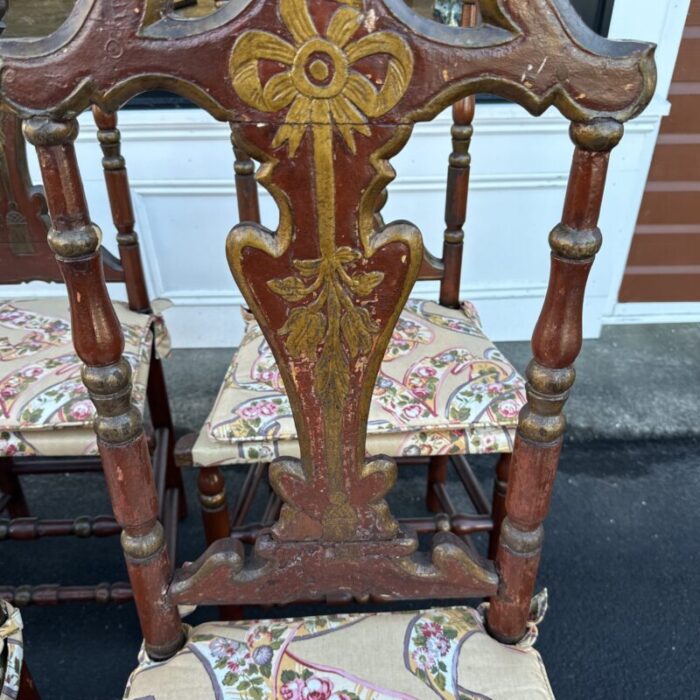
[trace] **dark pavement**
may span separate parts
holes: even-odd
[[[696,647],[700,623],[700,468],[697,408],[700,398],[697,326],[608,328],[601,340],[587,343],[579,366],[579,381],[569,410],[573,437],[565,444],[550,516],[545,525],[545,544],[540,580],[550,591],[550,609],[537,642],[558,699],[699,698],[700,656]],[[141,642],[133,606],[102,606],[97,604],[25,609],[27,658],[44,699],[113,700],[119,698]],[[30,543],[3,543],[0,585],[43,582],[84,583],[126,579],[117,538],[89,541],[47,540]],[[225,369],[227,352],[213,351],[178,351],[166,366],[176,421],[181,429],[203,419]],[[102,513],[108,506],[100,474],[68,477],[34,477],[25,481],[28,498],[36,513],[46,517]],[[389,501],[399,515],[422,513],[423,472],[407,467]],[[179,531],[178,560],[195,558],[204,547],[195,498],[193,474],[187,474],[191,512]],[[493,457],[471,459],[485,487],[490,491]],[[502,344],[505,351],[521,367],[528,353],[525,344]],[[232,498],[243,477],[231,468],[226,473]],[[200,609],[187,621],[196,623],[216,616],[215,609]],[[250,610],[249,615],[269,616],[270,611]],[[460,494],[459,484],[451,483],[452,494]]]

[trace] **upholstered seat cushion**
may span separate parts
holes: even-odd
[[[433,302],[410,299],[400,317],[384,358],[375,388],[369,417],[367,453],[404,456],[511,451],[518,414],[525,401],[524,383],[520,375],[484,334],[475,308],[467,301],[457,310],[444,308]],[[296,431],[287,397],[269,346],[252,316],[248,313],[244,338],[228,370],[211,413],[194,446],[193,463],[198,466],[266,461],[280,455],[299,456]]]
[[[151,662],[142,654],[141,663],[131,677],[124,697],[129,700],[208,700],[231,699],[282,700],[437,700],[542,700],[554,698],[541,659],[535,648],[503,646],[486,634],[479,612],[465,606],[416,612],[338,615],[290,620],[276,620],[245,623],[208,623],[190,630],[186,646],[168,662]]]
[[[95,437],[92,427],[95,409],[81,380],[81,363],[73,348],[68,301],[64,298],[0,301],[0,455],[17,457],[33,455],[61,456],[97,454]],[[142,409],[144,404],[154,333],[159,354],[167,354],[169,347],[167,332],[161,316],[132,312],[125,303],[116,302],[115,306],[125,338],[125,356],[132,366],[135,403]]]

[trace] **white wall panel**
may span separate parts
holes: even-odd
[[[228,271],[224,248],[225,237],[237,219],[228,128],[198,110],[124,111],[120,116],[124,153],[127,158],[149,284],[154,296],[170,297],[174,306],[166,313],[176,347],[231,346],[238,342],[242,328],[237,306],[243,301]],[[572,149],[567,123],[552,110],[536,120],[516,106],[499,103],[478,104],[472,152],[473,165],[462,283],[463,296],[476,302],[488,331],[497,339],[528,339],[542,302],[548,274],[548,232],[560,218]],[[617,0],[610,35],[629,34],[656,41],[666,31],[675,45],[662,47],[660,69],[662,91],[644,115],[626,127],[626,137],[612,155],[608,189],[600,221],[605,241],[591,276],[584,317],[584,335],[595,338],[604,319],[614,314],[616,298],[660,121],[668,106],[664,99],[687,6],[687,0],[658,3],[644,0],[644,13],[635,0]],[[446,165],[450,149],[448,113],[429,124],[417,125],[410,143],[393,161],[398,177],[390,186],[385,219],[407,218],[421,227],[428,247],[438,255],[441,249]],[[105,232],[105,243],[113,249],[113,234],[94,129],[89,116],[83,115],[77,148],[93,217]],[[59,285],[25,284],[19,292],[27,296],[61,293]],[[274,228],[278,219],[273,201],[265,192],[261,198],[264,224]],[[436,298],[437,283],[419,283],[416,294]],[[0,296],[11,292],[0,287]]]

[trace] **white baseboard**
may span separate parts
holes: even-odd
[[[613,309],[612,313],[603,317],[603,325],[644,324],[677,323],[700,323],[700,302],[648,302],[646,303],[617,303]]]

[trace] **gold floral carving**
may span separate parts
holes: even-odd
[[[377,118],[392,109],[405,93],[413,72],[413,57],[407,44],[400,36],[383,30],[352,40],[363,24],[363,13],[355,7],[342,4],[331,17],[323,37],[317,29],[304,0],[280,0],[279,13],[294,42],[290,43],[273,34],[257,30],[243,33],[233,47],[229,68],[234,89],[245,103],[265,113],[288,111],[271,144],[274,149],[287,144],[289,157],[293,158],[310,128],[312,137],[313,169],[320,258],[294,261],[295,275],[267,282],[270,289],[289,303],[307,302],[293,308],[278,335],[286,338],[286,349],[292,359],[304,358],[315,363],[314,387],[324,409],[324,429],[328,439],[328,469],[331,505],[323,519],[324,535],[331,540],[351,537],[357,526],[357,514],[348,502],[344,487],[340,436],[344,400],[349,391],[351,362],[370,352],[380,330],[368,310],[354,301],[369,296],[385,277],[381,271],[352,272],[351,267],[365,259],[358,249],[336,245],[334,146],[334,130],[339,132],[346,148],[354,154],[356,150],[355,133],[367,136],[371,134],[368,118]],[[387,56],[385,75],[379,87],[353,67],[356,62],[375,56]],[[262,84],[259,63],[265,59],[286,67]]]

